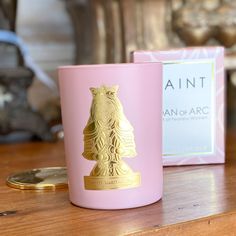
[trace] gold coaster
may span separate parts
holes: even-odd
[[[64,189],[68,187],[67,178],[67,169],[64,167],[50,167],[46,168],[41,168],[29,170],[11,175],[7,178],[6,184],[10,187],[25,190],[47,190]]]

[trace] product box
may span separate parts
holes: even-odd
[[[163,163],[165,166],[176,165],[208,164],[213,163],[224,163],[225,159],[225,92],[224,69],[224,47],[195,47],[193,48],[187,48],[162,51],[135,51],[132,55],[133,62],[163,62]]]

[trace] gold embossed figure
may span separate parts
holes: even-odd
[[[132,179],[138,173],[134,173],[131,169],[122,159],[122,157],[135,157],[137,154],[135,149],[135,145],[133,131],[133,127],[124,115],[123,108],[117,96],[118,86],[108,87],[102,86],[99,88],[90,88],[93,96],[89,119],[83,133],[84,133],[84,148],[83,157],[87,159],[96,161],[96,164],[87,178],[87,189],[96,189],[119,188],[119,184],[122,187],[128,187],[127,184],[124,177],[128,177]],[[98,180],[96,184],[96,177],[101,177],[99,182]],[[109,183],[110,177],[113,177],[113,182]],[[122,177],[120,180],[118,176]],[[93,184],[93,187],[89,186]],[[92,181],[92,183],[88,184]],[[139,176],[138,181],[139,183]]]

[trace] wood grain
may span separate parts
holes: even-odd
[[[62,142],[52,144],[44,143],[30,143],[0,146],[0,165],[1,169],[0,176],[0,212],[7,211],[17,211],[7,216],[0,216],[0,235],[99,235],[196,235],[235,235],[236,205],[236,161],[235,157],[236,151],[236,132],[232,130],[228,132],[227,147],[227,161],[226,165],[212,165],[177,167],[169,167],[164,169],[164,195],[162,200],[154,204],[144,207],[133,209],[113,211],[102,211],[79,208],[69,203],[67,190],[60,190],[53,192],[40,192],[17,190],[9,188],[5,185],[5,179],[11,173],[31,168],[51,166],[64,166],[64,150]]]

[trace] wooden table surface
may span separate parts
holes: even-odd
[[[227,137],[227,161],[226,165],[213,165],[178,167],[172,167],[164,168],[164,195],[162,200],[154,204],[144,207],[126,210],[106,211],[85,209],[74,206],[68,201],[68,190],[62,190],[43,192],[36,192],[28,190],[18,190],[10,188],[5,185],[5,180],[9,174],[31,168],[35,168],[51,166],[64,166],[64,150],[62,142],[54,143],[29,143],[9,145],[0,145],[0,212],[9,211],[16,211],[9,215],[0,216],[0,236],[17,235],[89,235],[95,236],[104,235],[176,235],[186,236],[197,235],[236,235],[236,131],[229,131]]]

